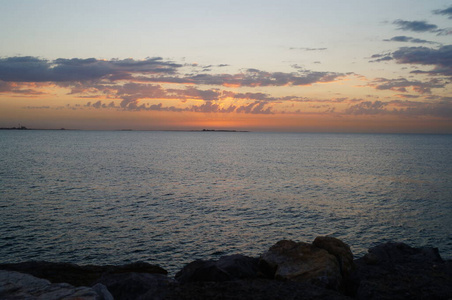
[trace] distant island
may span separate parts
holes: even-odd
[[[84,130],[82,129],[68,129],[64,128],[54,129],[48,129],[42,128],[38,129],[34,128],[28,128],[19,124],[19,126],[17,127],[0,127],[0,130]],[[240,130],[227,130],[207,129],[203,129],[201,130],[163,130],[164,131],[193,132],[248,132],[250,131]],[[122,129],[112,130],[113,131],[162,131],[162,130],[138,130],[130,129],[126,128],[128,129]],[[106,130],[106,131],[110,131],[110,130]]]
[[[17,127],[4,127],[0,128],[0,130],[68,130],[64,128],[54,129],[40,129],[32,128],[28,128],[24,126],[21,126]]]
[[[30,130],[27,127],[23,126],[18,125],[20,126],[18,127],[10,127],[0,128],[0,130]]]
[[[223,130],[207,129],[204,129],[200,130],[192,130],[195,131],[210,132],[249,132],[247,131],[230,130]]]

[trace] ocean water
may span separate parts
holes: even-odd
[[[363,256],[368,248],[382,242],[395,241],[405,242],[413,246],[437,246],[443,258],[452,258],[452,135],[330,134],[226,132],[53,131],[34,131],[0,131],[0,262],[17,262],[29,260],[44,260],[85,264],[118,264],[140,261],[158,264],[173,273],[192,260],[217,258],[223,255],[240,253],[257,257],[280,239],[310,242],[318,235],[332,235],[349,244],[356,257]]]

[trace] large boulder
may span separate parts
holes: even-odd
[[[34,276],[13,271],[0,270],[0,299],[46,299],[51,300],[55,299],[102,300],[113,300],[111,294],[103,287],[99,285],[95,289],[87,287],[75,287],[66,283],[51,283],[47,280],[34,277]]]
[[[218,261],[210,260],[207,261],[203,260],[197,260],[188,264],[174,276],[179,283],[212,281],[218,282],[242,279],[258,278],[258,259],[240,255],[222,256]]]
[[[313,245],[319,248],[324,249],[329,253],[335,256],[339,264],[340,270],[341,270],[341,274],[344,278],[348,277],[351,272],[354,268],[353,255],[350,249],[349,245],[338,239],[333,237],[325,236],[320,236],[315,238]]]
[[[437,248],[426,247],[420,248],[414,248],[406,244],[398,242],[387,242],[376,246],[369,249],[367,254],[363,258],[367,264],[380,264],[421,263],[438,263],[443,261]]]
[[[177,285],[170,289],[166,295],[166,300],[176,299],[181,300],[205,299],[228,300],[234,299],[235,300],[274,300],[279,299],[308,300],[323,300],[345,300],[350,298],[336,291],[316,286],[305,282],[283,281],[259,278],[255,279],[249,279],[215,282],[211,281],[197,282],[193,282]]]
[[[443,261],[436,248],[413,248],[403,243],[385,243],[369,249],[369,253],[359,259],[355,260],[356,268],[351,277],[351,289],[349,294],[354,296],[358,299],[452,299],[452,261]]]
[[[234,279],[250,279],[259,277],[259,272],[258,265],[259,259],[250,257],[243,255],[237,254],[235,255],[230,255],[221,257],[216,264],[220,269],[226,272]]]
[[[231,276],[217,266],[216,265],[215,261],[209,260],[208,261],[202,260],[197,260],[190,263],[183,267],[180,271],[176,273],[175,278],[178,282],[183,284],[190,282],[219,281],[223,281],[232,280]]]
[[[169,278],[165,275],[160,274],[138,273],[132,272],[130,273],[119,273],[105,274],[98,280],[98,284],[100,283],[105,286],[115,299],[126,300],[153,299],[165,299],[167,293],[171,286],[175,284],[174,280]]]
[[[274,278],[287,280],[298,281],[313,283],[319,286],[335,289],[339,289],[342,278],[339,264],[335,256],[331,254],[326,250],[304,242],[296,242],[289,240],[283,240],[278,242],[262,255],[261,260],[267,265],[274,270]]]

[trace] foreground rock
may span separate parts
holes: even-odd
[[[153,290],[158,291],[165,289],[170,281],[166,276],[168,271],[158,266],[142,262],[116,266],[111,265],[101,266],[88,265],[86,266],[79,266],[75,264],[64,263],[40,262],[33,261],[29,262],[10,264],[0,264],[0,269],[9,270],[30,274],[36,277],[46,279],[53,283],[68,283],[74,286],[92,286],[97,290],[102,286],[116,299],[136,299],[147,294]]]
[[[342,290],[346,279],[353,267],[353,256],[348,245],[339,240],[332,237],[317,237],[313,244],[283,240],[271,247],[261,258],[263,263],[267,264],[270,268],[274,270],[274,278],[295,281],[312,283],[319,286],[337,290]]]
[[[174,286],[166,295],[166,299],[192,299],[241,300],[265,300],[288,299],[301,300],[310,299],[341,300],[352,299],[336,291],[323,288],[308,283],[289,281],[285,281],[265,279],[253,279],[251,280],[237,280],[217,282],[212,281],[194,282],[187,283]]]
[[[245,279],[253,279],[259,277],[258,259],[249,257],[242,255],[231,255],[222,257],[217,261],[210,260],[208,261],[198,260],[188,264],[180,271],[176,274],[175,278],[179,283],[214,281],[217,282]]]
[[[350,249],[349,245],[338,239],[333,237],[326,236],[316,237],[312,244],[317,247],[326,250],[329,254],[334,255],[339,265],[340,272],[344,280],[346,280],[354,268],[353,254]]]
[[[355,261],[356,267],[349,282],[351,289],[351,293],[355,295],[356,299],[452,299],[452,261],[443,261],[436,248],[414,248],[402,243],[384,243],[368,250],[369,253],[362,258]]]
[[[308,281],[290,281],[285,278],[275,276],[275,270],[265,262],[258,258],[253,258],[241,255],[232,255],[221,257],[218,261],[210,260],[206,261],[198,260],[188,264],[180,271],[176,274],[175,278],[179,284],[172,285],[170,290],[165,294],[167,299],[348,299],[350,298],[336,291],[320,287],[312,284]],[[334,255],[330,258],[335,260]]]
[[[337,239],[330,237],[317,237],[312,244],[284,240],[275,244],[258,259],[241,255],[233,255],[222,257],[218,260],[198,260],[186,265],[173,279],[166,276],[166,271],[159,267],[143,263],[139,263],[121,266],[79,266],[71,264],[36,262],[0,265],[0,269],[15,270],[0,272],[0,299],[102,299],[173,299],[452,299],[452,261],[443,261],[436,248],[413,248],[403,243],[385,243],[370,249],[368,255],[353,261],[353,256],[348,245]],[[15,271],[32,274],[43,279],[35,278]],[[64,281],[69,283],[55,283]]]
[[[106,274],[97,281],[105,286],[115,299],[127,300],[142,299],[166,299],[168,293],[173,287],[176,282],[165,275],[159,274],[137,273],[134,272],[130,273],[126,273]]]
[[[115,266],[112,265],[100,266],[91,265],[81,266],[75,264],[67,263],[42,262],[38,261],[31,261],[29,262],[6,264],[0,264],[0,270],[10,270],[30,274],[36,277],[46,279],[53,283],[65,282],[75,286],[92,286],[103,276],[107,274],[130,273],[130,272],[143,273],[151,273],[167,275],[167,271],[160,267],[143,262],[138,262],[130,264]]]
[[[113,298],[106,288],[98,285],[94,288],[83,287],[75,287],[66,283],[51,283],[47,280],[34,277],[30,275],[12,271],[6,271],[0,270],[0,299],[48,299],[50,300],[55,299],[102,300],[100,299],[109,300],[113,299]]]

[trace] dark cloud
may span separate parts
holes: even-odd
[[[15,88],[11,83],[3,81],[0,81],[0,93],[8,93],[13,92]]]
[[[452,105],[449,103],[422,103],[415,106],[408,107],[400,112],[401,114],[409,116],[430,116],[442,118],[447,119],[452,119]]]
[[[188,108],[187,111],[197,112],[208,113],[229,113],[234,112],[237,108],[237,106],[232,105],[228,106],[230,107],[222,108],[219,104],[211,102],[206,102],[206,103],[199,105],[194,105]]]
[[[256,114],[271,114],[273,113],[270,107],[265,108],[266,102],[257,101],[237,108],[236,111],[237,113]]]
[[[152,84],[130,82],[122,85],[114,85],[98,83],[95,84],[87,83],[81,88],[78,82],[75,90],[79,93],[85,93],[82,98],[112,98],[122,100],[117,108],[129,110],[140,110],[149,108],[140,103],[141,100],[176,99],[183,102],[190,99],[202,100],[206,102],[203,105],[193,106],[191,111],[199,112],[204,111],[209,109],[213,111],[215,107],[214,103],[206,104],[210,102],[228,100],[232,99],[237,100],[253,101],[253,105],[248,107],[249,104],[243,106],[239,111],[246,113],[270,113],[270,111],[264,110],[262,106],[272,103],[279,102],[280,98],[276,98],[264,93],[237,93],[230,91],[215,89],[203,90],[192,86],[188,86],[182,89],[165,89],[161,86]],[[237,106],[224,108],[217,104],[219,109],[214,112],[225,112],[236,111]],[[97,108],[106,107],[98,101],[94,103],[88,102],[87,107]],[[114,104],[111,102],[108,108],[115,108]],[[159,109],[164,111],[164,106]],[[259,101],[260,105],[255,104]],[[70,94],[74,94],[72,90]]]
[[[393,53],[392,56],[396,61],[397,63],[406,64],[433,65],[434,69],[430,71],[414,71],[414,73],[425,73],[437,75],[441,75],[452,76],[452,45],[448,45],[435,49],[424,47],[405,47],[401,48]]]
[[[227,91],[223,91],[223,96],[226,97],[230,97],[236,99],[259,100],[257,101],[277,101],[278,99],[279,98],[271,97],[270,95],[263,93],[249,93],[251,92],[245,93],[236,93]]]
[[[390,54],[386,54],[382,55],[380,54],[375,54],[370,57],[374,59],[369,61],[370,62],[379,62],[393,60],[392,56]]]
[[[412,37],[402,36],[396,36],[390,39],[386,39],[382,41],[391,41],[404,42],[408,42],[412,40],[413,39]]]
[[[380,90],[390,90],[404,93],[409,91],[406,89],[410,88],[414,91],[423,94],[430,94],[432,88],[442,88],[447,84],[437,79],[433,79],[429,81],[425,82],[414,80],[408,80],[404,78],[392,79],[381,78],[377,78],[368,85]]]
[[[364,101],[360,103],[355,105],[350,106],[345,112],[346,114],[361,115],[372,115],[385,113],[387,112],[385,108],[388,104],[388,103],[380,101],[373,101],[375,102],[368,101]]]
[[[194,87],[188,87],[184,90],[180,89],[168,89],[167,92],[172,94],[176,97],[183,99],[189,98],[193,99],[200,99],[208,101],[213,100],[218,100],[220,95],[221,95],[221,92],[217,90],[201,90]]]
[[[182,112],[214,113],[233,113],[233,112],[249,114],[273,114],[271,107],[265,107],[269,104],[265,102],[256,101],[252,103],[241,105],[236,105],[232,104],[224,107],[218,103],[216,103],[209,101],[199,105],[194,105],[184,108],[180,108],[173,106],[165,106],[161,103],[157,104],[142,104],[140,105],[136,102],[132,103],[125,107],[121,106],[116,106],[112,101],[109,105],[100,101],[93,103],[89,102],[83,107],[98,109],[104,108],[105,109],[121,109],[139,111],[159,111]],[[71,109],[76,109],[81,107],[67,107]]]
[[[398,94],[394,96],[396,96],[402,98],[418,98],[421,96],[417,95],[402,94]]]
[[[452,19],[452,6],[449,6],[451,7],[441,10],[434,10],[433,13],[439,15],[444,15],[448,16],[449,19]]]
[[[428,24],[427,22],[423,21],[405,21],[400,19],[393,21],[393,24],[396,24],[400,30],[412,31],[417,32],[436,32],[438,28],[436,25],[432,24]]]
[[[255,69],[248,69],[242,73],[234,74],[200,74],[180,77],[176,76],[169,77],[169,76],[137,77],[134,79],[141,81],[146,82],[172,83],[189,84],[217,85],[224,86],[247,86],[251,87],[264,86],[279,86],[292,85],[296,86],[307,85],[318,83],[332,82],[341,77],[345,76],[345,74],[332,72],[318,72],[307,70],[300,70],[297,72],[292,73],[278,72],[268,72]]]
[[[395,36],[390,39],[386,39],[382,41],[395,42],[407,42],[416,43],[433,44],[438,44],[435,42],[429,41],[421,39],[405,36]]]
[[[381,58],[386,56],[391,55],[391,53],[388,53],[384,54],[375,54],[370,57],[372,58]]]
[[[120,105],[123,108],[134,108],[138,103],[138,99],[155,98],[166,98],[167,95],[165,90],[160,87],[162,86],[156,85],[147,84],[129,83],[123,84],[125,85],[115,87],[116,91],[116,96],[123,99]]]
[[[433,103],[424,102],[406,101],[395,100],[387,102],[375,101],[364,101],[355,105],[350,106],[345,112],[346,114],[361,115],[386,115],[391,114],[391,115],[415,117],[420,116],[428,116],[446,119],[452,119],[452,102],[448,101],[435,102]]]
[[[196,66],[183,65],[164,60],[159,57],[142,60],[126,59],[99,60],[94,58],[82,59],[78,58],[49,60],[29,56],[19,57],[0,58],[0,93],[19,93],[30,96],[41,94],[33,88],[55,86],[69,90],[68,95],[93,99],[84,106],[59,107],[59,109],[107,109],[130,110],[181,111],[227,113],[232,112],[248,114],[273,114],[272,105],[286,100],[261,92],[244,92],[238,93],[220,89],[219,86],[234,87],[302,86],[335,81],[350,74],[330,72],[319,72],[298,68],[293,72],[269,72],[250,68],[234,74],[214,74],[203,72],[198,74],[196,70],[223,67],[228,65]],[[202,100],[202,104],[193,105],[183,108],[161,104],[149,104],[149,99],[156,103],[166,99],[176,99],[183,102],[193,99]],[[187,86],[169,89],[163,83],[185,84]],[[192,74],[183,74],[182,69],[191,68]],[[325,50],[320,48],[307,48],[306,51]],[[300,99],[295,96],[287,96],[291,99]],[[217,86],[213,88],[206,88],[206,86]]]
[[[137,73],[148,74],[174,74],[182,65],[166,61],[161,58],[150,58],[143,60],[126,59],[122,60],[98,60],[93,58],[85,59],[74,58],[72,59],[64,59],[62,58],[51,61],[34,57],[28,56],[26,57],[12,57],[0,59],[0,80],[6,81],[25,82],[46,82],[50,81],[54,82],[83,81],[103,79],[117,80],[131,78],[131,74]]]
[[[39,91],[35,89],[29,88],[26,84],[22,85],[15,83],[3,81],[0,80],[0,93],[7,93],[20,94],[24,96],[36,96],[46,94],[43,92]]]
[[[0,59],[0,80],[7,81],[29,82],[36,81],[48,81],[49,75],[50,64],[47,60],[43,60],[38,58],[28,56],[26,57],[14,57],[4,58]]]
[[[53,61],[28,56],[26,57],[18,57],[0,58],[0,80],[10,82],[54,82],[61,86],[71,87],[74,94],[86,89],[86,82],[98,83],[103,80],[111,83],[121,81],[190,84],[232,86],[247,86],[251,87],[264,86],[280,86],[291,85],[298,86],[319,83],[331,82],[347,74],[331,72],[319,72],[301,69],[291,73],[279,72],[268,72],[256,69],[248,69],[243,72],[235,74],[212,74],[204,72],[200,74],[182,74],[178,72],[183,65],[170,62],[158,57],[141,60],[128,59],[100,60],[94,58],[82,59],[78,58],[66,59],[60,58]],[[205,92],[211,95],[202,95],[201,99],[216,99],[213,92]],[[228,65],[217,65],[216,67],[223,67]]]
[[[104,103],[100,100],[95,102],[94,103],[88,102],[83,106],[86,107],[90,107],[99,109],[100,108],[120,108],[118,105],[117,107],[113,101],[108,104],[106,103]],[[77,108],[76,106],[75,108]]]
[[[447,45],[437,48],[437,49],[425,47],[403,47],[392,53],[383,55],[379,54],[372,55],[372,58],[378,58],[369,62],[379,62],[394,59],[397,63],[401,64],[424,65],[431,65],[435,67],[429,71],[416,70],[410,72],[414,74],[426,74],[435,75],[452,76],[452,45]]]
[[[397,25],[399,30],[411,31],[416,32],[428,32],[437,33],[437,35],[447,35],[452,34],[451,30],[445,29],[439,29],[437,25],[426,23],[428,22],[422,21],[407,21],[398,19],[393,22],[393,24]]]

